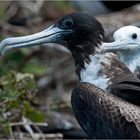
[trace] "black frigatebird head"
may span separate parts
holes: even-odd
[[[72,54],[74,58],[77,70],[78,71],[83,68],[84,68],[85,62],[89,64],[90,60],[89,55],[94,54],[102,42],[104,35],[104,31],[101,24],[92,16],[88,14],[85,13],[81,13],[75,12],[66,15],[58,20],[55,24],[41,32],[31,35],[20,37],[16,37],[8,38],[4,40],[0,43],[0,50],[1,54],[3,54],[8,50],[9,50],[13,48],[28,47],[36,45],[38,45],[46,43],[56,43],[64,46],[69,49]]]

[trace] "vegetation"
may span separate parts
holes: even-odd
[[[40,59],[41,49],[39,48],[27,49],[20,49],[9,52],[5,55],[0,57],[0,127],[0,138],[19,138],[19,136],[15,136],[13,129],[20,132],[22,127],[33,137],[32,133],[32,129],[29,124],[35,125],[41,122],[45,122],[46,116],[44,112],[39,109],[39,107],[41,102],[39,96],[37,96],[38,89],[37,84],[37,80],[45,74],[47,68],[45,62]],[[44,21],[44,16],[56,18],[66,10],[66,2],[53,2],[47,4],[51,7],[47,13],[51,15],[45,15],[39,11],[42,15],[35,13],[36,18],[34,19],[34,8],[34,3],[30,2],[26,3],[14,2],[11,1],[7,2],[2,1],[4,2],[0,2],[0,40],[9,36],[16,36],[28,34],[32,33],[32,31],[36,25],[36,19],[40,17],[43,16],[41,21],[39,20],[37,24],[42,26]],[[59,11],[55,16],[51,9],[55,8]],[[57,103],[50,103],[52,108],[55,106],[57,109]],[[45,4],[44,4],[42,9],[46,10]],[[32,5],[32,8],[28,9],[28,5]],[[35,19],[35,25],[32,21],[34,22]],[[60,103],[61,105],[61,100]]]
[[[30,73],[23,73],[19,72],[16,70],[20,61],[21,61],[22,57],[22,52],[11,53],[2,59],[1,58],[0,69],[0,118],[0,127],[1,125],[0,131],[0,135],[1,139],[4,136],[8,136],[7,133],[9,134],[12,129],[12,125],[10,125],[14,122],[23,122],[23,117],[27,118],[31,121],[36,122],[42,122],[44,121],[44,117],[43,113],[34,108],[33,104],[36,104],[38,101],[37,97],[35,96],[37,91],[36,87],[36,83],[34,77],[34,75]],[[29,67],[25,64],[22,68],[24,72],[24,70],[28,70],[32,72],[32,68],[30,65]],[[16,58],[15,56],[18,56],[17,54],[21,54]],[[39,68],[41,67],[36,67]]]

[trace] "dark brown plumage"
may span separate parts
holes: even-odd
[[[105,75],[108,79],[109,77],[109,85],[111,86],[120,82],[127,80],[139,81],[140,83],[140,80],[136,78],[132,72],[128,69],[129,68],[116,57],[118,56],[113,53],[106,53],[102,55],[103,56],[98,59],[100,60],[98,60],[101,65],[101,67],[99,73],[101,75]],[[94,67],[93,68],[94,70]]]
[[[120,61],[115,55],[111,53],[107,53],[101,58],[99,60],[101,64],[101,68],[99,72],[100,75],[106,75],[109,80],[107,91],[102,90],[94,85],[89,83],[82,83],[73,90],[71,100],[73,110],[76,117],[80,125],[88,135],[91,138],[109,138],[109,139],[113,138],[117,139],[118,138],[124,139],[129,138],[140,138],[140,107],[139,109],[140,103],[140,80],[135,77],[125,65],[125,64]]]
[[[137,106],[127,102],[118,97],[115,96],[89,83],[80,83],[80,85],[75,88],[74,89],[72,93],[71,103],[76,117],[80,125],[84,130],[90,137],[91,138],[111,138],[109,139],[116,138],[114,139],[121,138],[125,139],[130,138],[140,138],[140,108]]]

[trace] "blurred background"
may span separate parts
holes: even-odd
[[[77,138],[86,139],[87,137],[85,133],[80,128],[73,115],[71,107],[70,98],[73,87],[76,85],[78,80],[75,73],[74,64],[70,53],[62,47],[58,47],[55,43],[50,45],[44,44],[44,45],[31,48],[17,49],[9,52],[4,56],[0,56],[0,127],[0,138],[27,139],[25,138],[48,139],[64,139]],[[131,24],[140,27],[140,6],[139,1],[79,1],[45,1],[47,0],[13,1],[0,1],[0,41],[8,37],[26,35],[38,32],[48,27],[56,21],[60,17],[66,14],[74,11],[85,12],[93,15],[103,24],[106,34],[105,41],[112,41],[112,35],[114,31],[120,27]]]

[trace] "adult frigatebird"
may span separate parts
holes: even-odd
[[[57,21],[54,25],[47,29],[39,33],[32,35],[22,37],[10,38],[3,40],[0,44],[0,51],[2,54],[6,51],[12,48],[25,47],[46,43],[57,43],[62,45],[69,49],[74,59],[76,68],[76,72],[79,77],[80,82],[78,86],[73,90],[72,95],[71,101],[73,110],[76,117],[80,125],[88,135],[91,138],[140,138],[140,109],[137,101],[133,100],[135,98],[135,94],[138,98],[138,93],[140,90],[139,85],[138,87],[139,82],[124,64],[119,61],[114,54],[110,53],[104,54],[99,53],[100,49],[104,36],[104,31],[101,24],[93,17],[87,14],[79,13],[72,13],[63,17]],[[133,91],[138,90],[134,95],[128,92],[129,90]],[[134,98],[130,98],[131,95]]]

